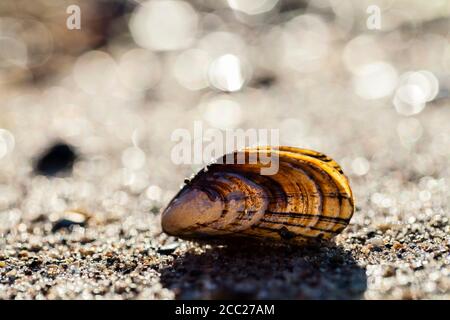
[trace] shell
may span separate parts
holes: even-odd
[[[325,155],[314,151],[290,147],[259,147],[236,151],[229,155],[235,160],[233,164],[225,164],[227,155],[203,169],[193,178],[189,180],[169,204],[162,214],[162,228],[166,233],[183,238],[224,238],[240,236],[257,238],[274,242],[285,242],[300,244],[319,239],[330,239],[342,231],[348,224],[354,212],[354,199],[347,179],[337,163]],[[278,172],[272,175],[261,175],[261,169],[268,166],[260,160],[262,154],[277,157],[279,167]],[[238,156],[245,157],[245,163],[237,162]],[[249,160],[252,155],[259,159],[251,164]]]

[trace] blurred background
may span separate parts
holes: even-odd
[[[341,163],[352,184],[360,213],[355,214],[353,232],[384,224],[411,224],[439,219],[447,228],[437,245],[444,248],[447,240],[450,175],[450,2],[446,0],[423,1],[401,0],[306,1],[296,0],[128,0],[1,0],[0,5],[0,233],[5,244],[40,242],[50,230],[33,231],[32,225],[42,218],[55,228],[55,222],[68,221],[67,210],[81,210],[98,219],[93,228],[80,231],[83,235],[96,232],[95,227],[115,220],[125,227],[158,228],[158,212],[175,194],[185,178],[198,170],[200,166],[175,165],[169,157],[175,143],[170,138],[174,129],[185,128],[192,132],[194,121],[202,121],[204,129],[279,129],[281,144],[313,149],[326,153]],[[426,292],[423,280],[418,287],[423,296],[448,292],[449,258],[445,259]],[[392,289],[392,297],[403,297],[393,284],[374,283],[369,297],[379,297]],[[80,29],[67,28],[75,15],[74,6],[80,9]],[[443,277],[444,287],[438,283]]]

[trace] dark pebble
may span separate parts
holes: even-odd
[[[28,264],[28,268],[32,270],[32,271],[36,271],[36,270],[40,269],[41,265],[42,265],[42,261],[35,259],[33,260]]]
[[[374,238],[372,237],[376,236],[376,232],[374,231],[369,231],[367,234],[367,238]]]
[[[253,86],[257,88],[268,88],[272,86],[276,83],[276,79],[275,75],[271,75],[267,74],[269,75],[264,75],[259,77],[254,80],[254,83],[252,83]]]
[[[45,222],[49,219],[48,218],[46,215],[42,214],[39,215],[39,216],[31,220],[32,223],[36,223]]]
[[[70,230],[76,225],[84,227],[85,226],[85,222],[76,222],[71,220],[65,219],[60,219],[55,222],[52,228],[52,232],[56,232],[62,229],[68,229]]]
[[[40,156],[36,162],[35,167],[35,173],[46,176],[56,176],[71,171],[74,163],[77,158],[76,152],[75,152],[73,147],[67,144],[63,143],[56,143],[43,152]]]

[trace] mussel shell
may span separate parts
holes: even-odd
[[[163,212],[162,217],[162,227],[166,233],[183,238],[226,238],[239,236],[250,237],[271,241],[281,241],[299,244],[318,239],[329,239],[341,232],[348,224],[354,212],[354,199],[347,179],[337,163],[325,155],[314,151],[289,147],[259,147],[246,149],[224,156],[200,171],[195,177],[188,181]],[[278,171],[271,175],[261,174],[261,169],[269,167],[268,163],[262,161],[262,154],[278,161]],[[235,160],[230,164],[230,158]]]

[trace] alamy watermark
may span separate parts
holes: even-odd
[[[279,129],[248,129],[222,130],[210,128],[204,130],[202,121],[195,121],[194,126],[193,135],[188,129],[180,128],[173,131],[171,137],[171,142],[177,142],[171,151],[171,159],[174,164],[204,165],[212,161],[217,163],[232,164],[262,164],[260,172],[263,175],[272,175],[277,173],[279,168],[278,154],[269,151],[263,148],[256,150],[257,146],[264,146],[279,147]],[[237,152],[236,157],[233,151],[250,148],[255,152]]]
[[[380,30],[381,28],[381,10],[379,6],[375,5],[371,5],[367,7],[366,12],[369,15],[366,21],[366,25],[369,30]]]
[[[72,30],[76,30],[74,29],[80,30],[81,28],[81,10],[79,6],[77,5],[72,4],[67,7],[66,12],[69,15],[66,20],[66,25],[67,29]]]

